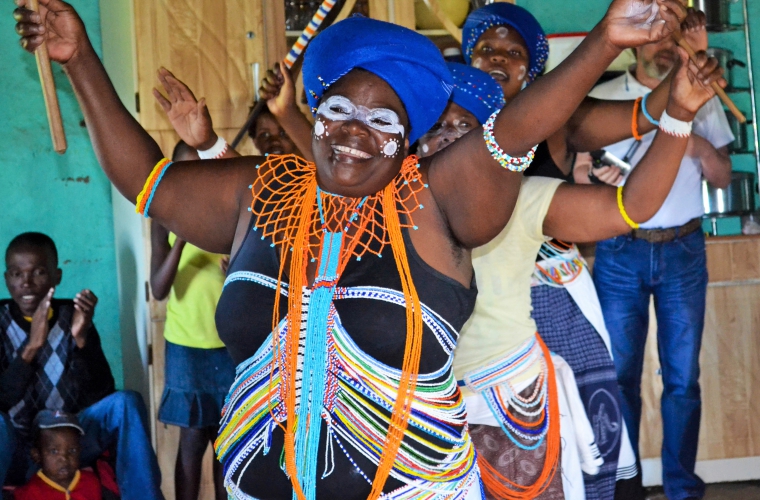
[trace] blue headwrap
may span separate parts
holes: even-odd
[[[446,64],[454,80],[454,88],[451,95],[451,100],[474,115],[481,124],[485,123],[492,113],[502,108],[505,104],[503,92],[500,86],[492,76],[478,69],[459,63],[450,62]]]
[[[526,81],[530,82],[543,71],[546,62],[548,58],[549,48],[545,33],[535,17],[525,9],[514,4],[503,2],[498,2],[483,7],[472,12],[467,18],[463,27],[463,54],[467,64],[470,64],[473,51],[478,40],[488,29],[494,26],[504,25],[512,27],[521,35],[527,46],[529,54],[529,70],[527,74]]]
[[[303,67],[303,80],[312,113],[316,113],[319,101],[328,87],[355,68],[360,68],[370,72],[384,80],[396,93],[405,107],[410,123],[408,138],[411,144],[432,127],[447,105],[452,88],[452,79],[438,48],[426,37],[404,27],[363,17],[351,17],[329,27],[315,37],[309,45],[305,55]]]

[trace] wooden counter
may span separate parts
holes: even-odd
[[[760,236],[732,236],[728,237],[710,237],[707,241],[707,256],[709,276],[705,325],[700,362],[703,406],[698,458],[699,462],[760,456]],[[662,428],[660,416],[660,400],[662,385],[657,354],[656,329],[653,307],[650,306],[650,330],[647,344],[642,385],[643,408],[640,446],[642,459],[659,458],[662,439]],[[721,477],[722,472],[706,480],[731,480],[735,477]],[[709,468],[698,465],[698,474],[709,476]],[[757,462],[737,461],[730,461],[736,467]],[[713,471],[719,462],[710,462]],[[760,478],[760,468],[753,473]]]

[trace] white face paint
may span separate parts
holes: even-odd
[[[423,145],[422,143],[421,149],[423,153],[427,153],[429,152],[429,148],[428,144],[424,143]]]
[[[321,120],[317,120],[314,125],[313,129],[313,133],[316,139],[320,140],[324,137],[326,129],[325,128],[324,124]]]
[[[317,114],[322,116],[327,119],[334,121],[342,121],[357,120],[374,129],[384,133],[397,134],[404,136],[404,126],[400,124],[399,116],[392,110],[385,108],[376,108],[370,109],[360,105],[356,105],[349,99],[340,95],[333,95],[322,102],[317,109]]]
[[[506,26],[501,26],[497,28],[495,32],[498,37],[501,38],[507,38],[509,34],[509,30]]]
[[[478,69],[481,67],[482,63],[482,59],[479,57],[472,62],[472,67]]]
[[[382,151],[383,155],[387,157],[395,157],[398,150],[399,144],[397,140],[391,139],[384,144]]]
[[[518,76],[518,80],[521,81],[523,81],[524,80],[527,73],[527,70],[525,66],[521,64],[520,68],[520,72]]]

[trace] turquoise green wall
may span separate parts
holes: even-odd
[[[5,2],[0,19],[0,66],[3,72],[0,96],[0,122],[3,134],[0,150],[0,205],[2,212],[0,227],[0,247],[3,252],[10,240],[18,233],[31,230],[44,232],[55,240],[59,250],[63,281],[56,293],[57,297],[71,297],[82,288],[91,288],[100,297],[94,321],[102,337],[103,346],[118,385],[122,385],[123,376],[119,324],[119,304],[116,277],[113,222],[110,184],[97,163],[85,128],[80,124],[83,119],[72,90],[59,66],[53,65],[63,119],[69,144],[67,153],[61,157],[53,151],[34,57],[20,49],[11,14],[13,2]],[[98,0],[71,0],[83,18],[96,48],[101,48]],[[0,295],[8,297],[4,288]]]

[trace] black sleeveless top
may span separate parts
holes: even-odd
[[[253,357],[267,340],[272,328],[272,316],[275,292],[272,288],[244,280],[232,281],[235,276],[254,274],[277,279],[279,267],[279,255],[269,238],[262,239],[260,230],[249,230],[242,246],[229,265],[228,277],[217,308],[216,321],[220,337],[237,365]],[[380,300],[369,300],[365,298],[337,298],[334,303],[342,325],[353,341],[362,351],[382,364],[398,369],[402,367],[406,337],[406,311],[403,305]],[[412,277],[421,302],[450,326],[452,340],[456,341],[459,331],[473,311],[477,292],[474,283],[469,289],[426,264],[414,249],[407,230],[402,231]],[[343,450],[333,443],[334,471],[324,478],[326,449],[326,425],[323,417],[319,456],[310,458],[317,461],[317,498],[365,499],[372,488],[367,479],[374,478],[376,466],[360,453],[346,440],[342,441]],[[249,465],[239,466],[227,484],[238,482],[244,494],[263,499],[275,498],[292,499],[292,486],[284,471],[284,433],[277,425],[271,434],[271,450],[268,454],[258,453]],[[373,287],[401,292],[401,282],[391,249],[388,245],[381,258],[371,255],[349,262],[339,280],[337,287]],[[451,376],[452,349],[448,352],[442,348],[440,333],[434,333],[426,323],[423,334],[423,343],[419,371],[420,375],[441,372],[443,377]],[[389,476],[383,491],[388,492],[403,486],[401,482]],[[287,298],[281,297],[279,318],[285,318],[287,311]],[[436,438],[437,444],[445,448],[453,445]],[[431,450],[423,447],[420,451],[431,455]],[[223,462],[226,474],[230,464]],[[231,396],[240,382],[236,380]],[[459,434],[465,436],[463,423]],[[441,461],[446,455],[439,454]]]
[[[549,150],[547,141],[542,141],[538,146],[536,150],[534,159],[529,167],[524,172],[524,176],[534,176],[560,179],[568,182],[572,182],[572,171],[569,175],[565,175],[563,171],[557,166],[552,157]]]

